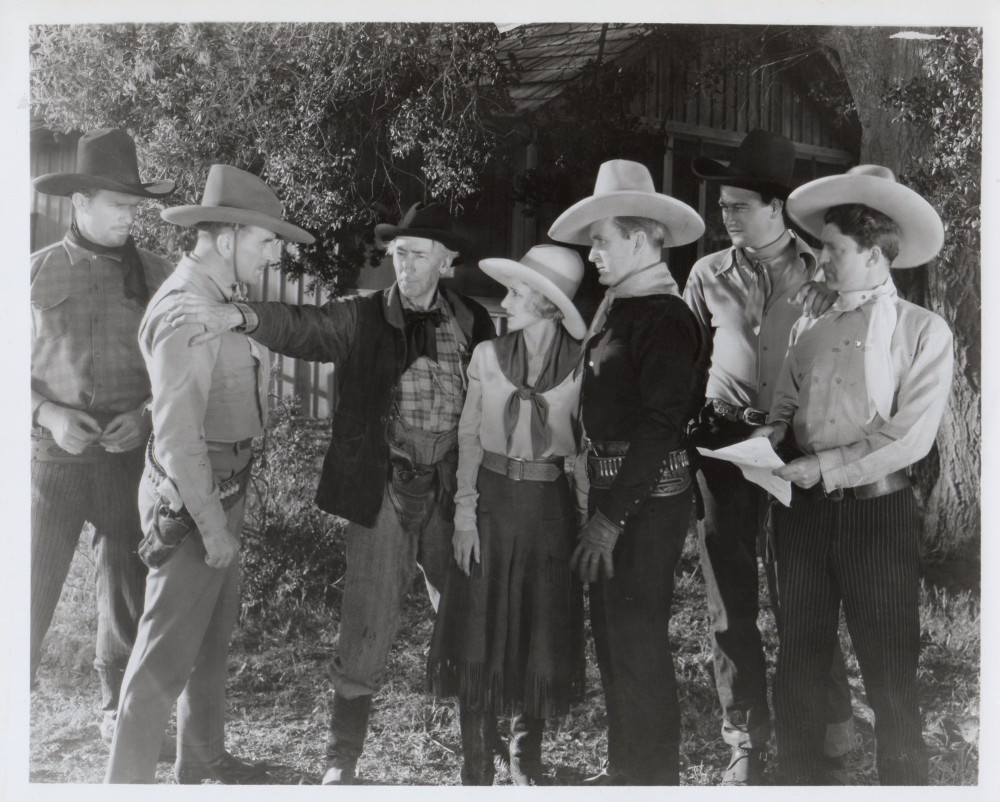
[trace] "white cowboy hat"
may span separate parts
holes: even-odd
[[[275,193],[258,177],[235,167],[214,163],[210,168],[200,205],[183,205],[161,210],[161,217],[168,222],[182,226],[193,226],[203,222],[216,222],[256,226],[273,232],[285,240],[311,245],[315,240],[312,234],[283,219],[283,207]]]
[[[891,266],[895,268],[917,267],[930,261],[940,252],[944,241],[943,223],[931,204],[910,188],[896,182],[893,172],[885,167],[872,164],[862,164],[850,169],[845,174],[820,178],[803,185],[789,195],[786,205],[789,216],[808,233],[819,238],[824,226],[824,214],[833,206],[849,204],[863,204],[890,217],[900,227],[900,251]]]
[[[626,216],[648,218],[664,224],[668,233],[663,247],[673,247],[687,244],[696,240],[704,234],[704,222],[695,210],[683,202],[656,191],[651,175],[645,166],[635,161],[619,159],[605,162],[600,166],[593,195],[578,202],[562,213],[552,225],[547,235],[554,240],[580,245],[590,245],[589,227],[593,222],[612,217]]]
[[[562,322],[568,333],[576,339],[582,339],[587,329],[582,317],[571,301],[579,287],[584,273],[584,265],[581,257],[576,251],[560,246],[543,244],[534,246],[518,261],[502,258],[490,258],[481,260],[478,265],[482,271],[508,288],[514,281],[519,280],[540,293],[557,306],[563,317]]]

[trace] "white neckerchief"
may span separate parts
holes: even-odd
[[[839,313],[851,311],[871,303],[865,347],[865,378],[868,397],[869,424],[878,415],[889,422],[895,385],[895,379],[891,354],[891,341],[897,321],[897,311],[896,306],[897,292],[890,276],[884,283],[876,288],[841,293],[830,309]]]

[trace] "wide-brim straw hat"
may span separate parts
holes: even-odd
[[[437,241],[450,250],[458,252],[467,251],[469,244],[468,240],[455,229],[454,221],[447,207],[438,203],[426,204],[419,202],[412,205],[398,224],[381,223],[375,226],[376,245],[383,247],[396,238],[402,236],[417,237]],[[455,259],[456,265],[461,260]]]
[[[39,192],[52,195],[68,196],[76,192],[92,190],[106,190],[147,198],[165,197],[175,190],[175,181],[169,180],[142,183],[139,176],[136,149],[133,140],[125,131],[118,129],[96,129],[85,134],[78,140],[77,149],[76,171],[49,173],[34,179],[33,186]]]
[[[200,223],[210,222],[257,226],[273,232],[284,240],[307,244],[312,244],[315,240],[312,234],[297,226],[282,219],[284,212],[282,204],[272,189],[257,176],[229,165],[215,164],[210,168],[202,198],[201,204],[172,207],[161,211],[161,217],[168,222],[183,226],[194,226]]]
[[[611,217],[642,217],[662,223],[668,231],[663,247],[674,247],[692,243],[704,234],[704,222],[695,210],[683,202],[664,194],[656,192],[654,183],[648,169],[640,163],[628,160],[619,159],[606,162],[600,166],[593,195],[578,202],[562,213],[551,226],[547,235],[555,241],[590,246],[589,226],[594,222]]]
[[[576,339],[582,339],[586,332],[586,326],[582,317],[572,302],[584,275],[584,262],[576,251],[560,246],[543,244],[534,246],[517,261],[503,258],[490,258],[481,260],[478,265],[485,273],[507,287],[519,280],[540,293],[557,306],[562,314],[562,323],[568,333]]]
[[[785,200],[792,188],[796,155],[794,143],[784,136],[760,129],[753,129],[745,136],[728,164],[703,156],[696,157],[692,163],[692,170],[699,178],[727,185],[773,195]]]
[[[911,268],[926,264],[940,252],[944,242],[944,228],[941,218],[931,204],[913,190],[897,182],[891,169],[878,165],[864,164],[850,169],[845,174],[820,178],[803,185],[790,194],[786,208],[792,220],[814,237],[820,238],[824,227],[824,216],[831,207],[848,204],[862,204],[883,213],[894,221],[900,228],[900,251],[891,266],[895,268]]]

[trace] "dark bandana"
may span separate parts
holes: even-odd
[[[539,459],[550,444],[551,436],[547,426],[548,404],[541,394],[559,385],[572,371],[580,352],[580,344],[567,334],[563,326],[559,325],[544,361],[535,386],[527,385],[528,365],[528,355],[522,331],[518,331],[511,335],[493,340],[501,370],[510,383],[517,389],[508,396],[504,412],[504,422],[508,452],[519,416],[521,403],[526,402],[531,404],[531,430],[532,452],[535,459]]]
[[[100,255],[117,256],[121,261],[123,272],[123,289],[125,297],[134,301],[144,307],[148,304],[150,297],[142,264],[133,239],[131,235],[121,247],[109,247],[100,245],[89,240],[80,231],[75,220],[71,224],[68,236],[73,243],[80,247]]]

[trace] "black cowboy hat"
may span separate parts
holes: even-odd
[[[461,252],[466,250],[469,246],[468,240],[456,231],[452,217],[445,206],[438,203],[426,204],[419,202],[411,206],[398,225],[383,223],[375,226],[375,235],[377,246],[383,247],[398,236],[418,237],[437,241],[450,250]]]
[[[32,186],[39,192],[53,195],[68,196],[76,192],[94,189],[113,191],[148,198],[164,197],[174,191],[175,182],[170,180],[144,183],[139,178],[135,144],[127,133],[119,129],[97,129],[87,133],[80,138],[77,148],[76,172],[62,172],[45,174],[35,179]]]
[[[749,132],[740,144],[728,165],[703,156],[696,157],[692,164],[692,170],[699,178],[749,190],[758,191],[786,199],[792,188],[795,159],[795,146],[788,138],[762,129],[754,129]]]

